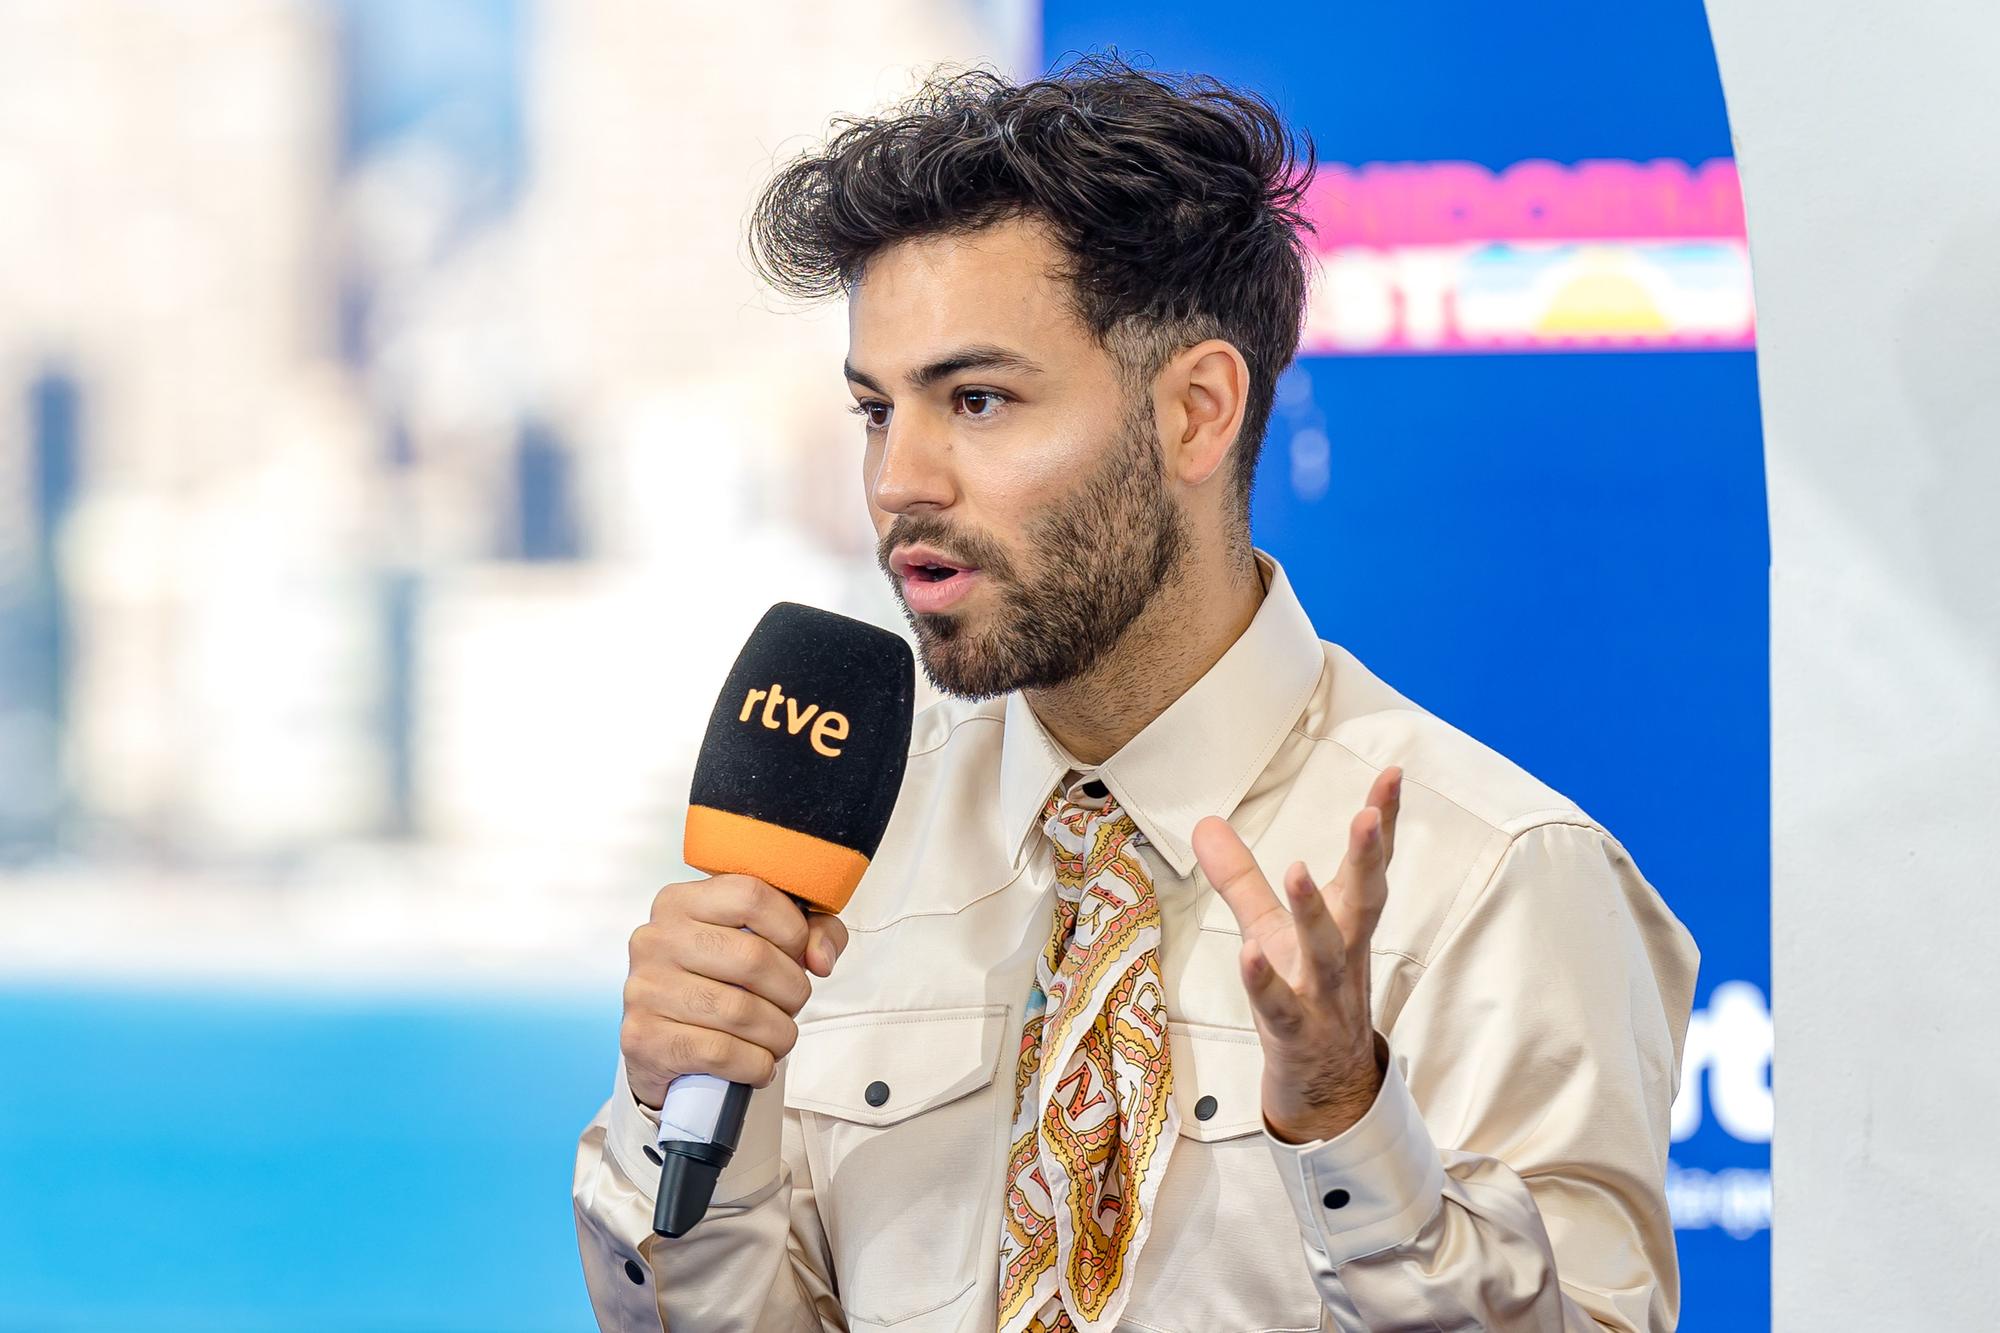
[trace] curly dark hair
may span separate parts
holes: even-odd
[[[751,256],[766,280],[792,296],[817,299],[847,290],[877,252],[906,239],[974,231],[1016,216],[1047,224],[1067,258],[1060,275],[1073,291],[1073,310],[1118,365],[1130,391],[1146,388],[1173,353],[1211,337],[1227,340],[1245,356],[1252,382],[1235,456],[1236,478],[1245,505],[1280,374],[1296,355],[1306,295],[1305,193],[1315,161],[1310,135],[1295,138],[1268,100],[1208,77],[1145,72],[1114,54],[1079,58],[1038,80],[1017,84],[985,68],[938,73],[909,100],[881,116],[837,119],[827,142],[784,166],[761,194],[750,222]]]

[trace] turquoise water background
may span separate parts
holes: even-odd
[[[568,1194],[576,1135],[611,1087],[619,996],[472,996],[38,987],[0,990],[0,1329],[10,1333],[463,1330],[467,1333],[581,1333],[594,1328],[578,1265]]]

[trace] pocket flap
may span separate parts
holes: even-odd
[[[997,1005],[833,1016],[801,1023],[798,1041],[789,1055],[785,1089],[785,1104],[867,1125],[887,1125],[951,1101],[991,1082],[997,1070],[1007,1006]]]
[[[1182,1135],[1205,1143],[1256,1132],[1262,1129],[1261,1092],[1263,1061],[1259,1037],[1255,1031],[1169,1021],[1168,1027],[1175,1095]]]

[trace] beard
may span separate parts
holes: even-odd
[[[1121,426],[1120,437],[1092,475],[1029,522],[1023,533],[1034,567],[1020,569],[997,543],[979,533],[961,532],[935,514],[900,515],[878,545],[878,561],[894,581],[888,554],[901,543],[926,543],[977,568],[990,583],[997,604],[987,625],[976,628],[956,613],[905,613],[915,634],[925,675],[943,693],[976,700],[1014,691],[1053,688],[1077,679],[1105,659],[1155,596],[1178,572],[1190,542],[1186,518],[1170,495],[1148,402]]]

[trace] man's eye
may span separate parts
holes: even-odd
[[[997,415],[1000,405],[1006,401],[1003,396],[993,391],[973,390],[963,390],[958,395],[958,400],[963,406],[968,416],[979,418],[991,417]]]
[[[884,428],[888,421],[890,409],[888,404],[870,400],[857,403],[848,410],[863,418],[869,430],[878,430]]]

